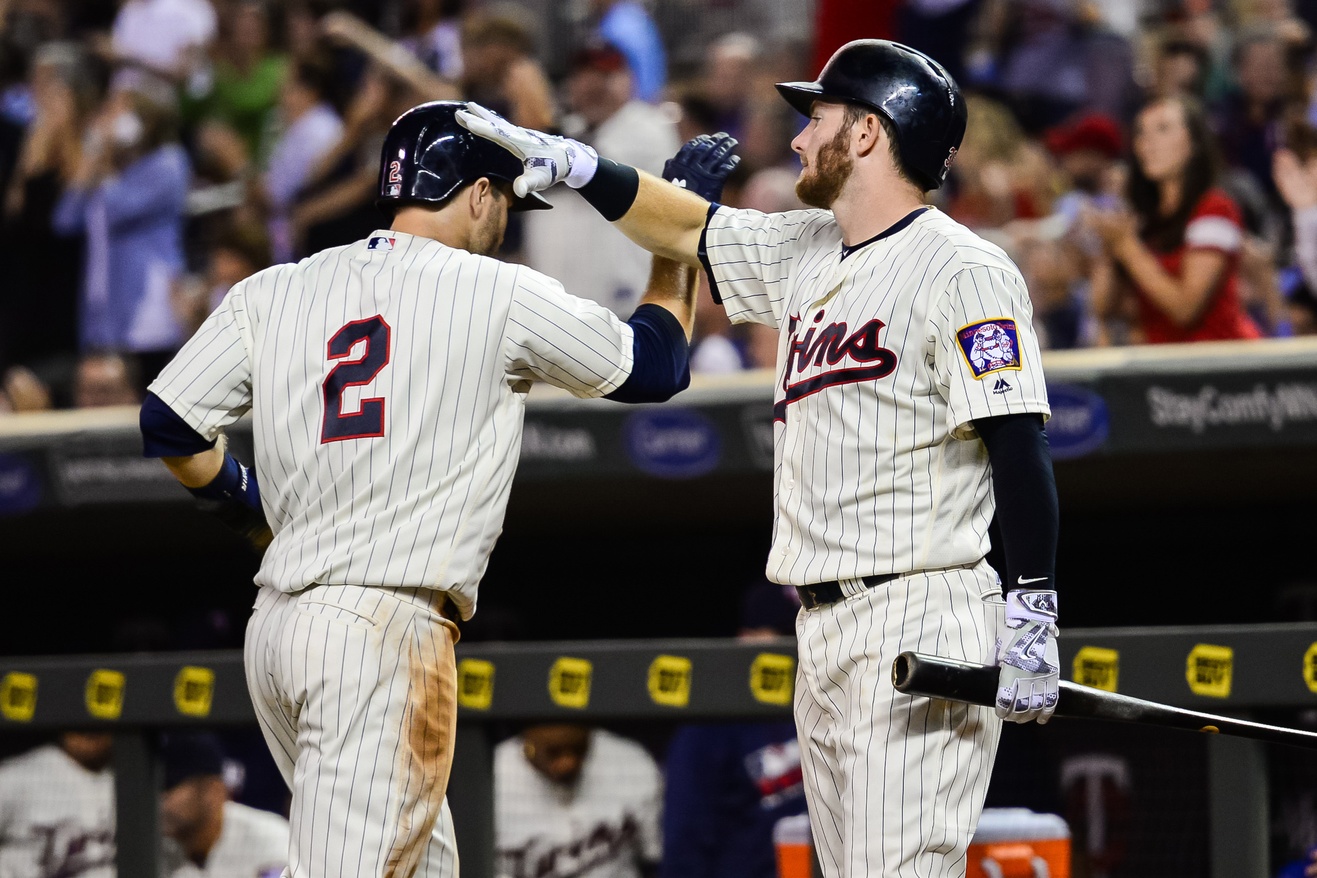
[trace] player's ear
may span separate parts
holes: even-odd
[[[864,156],[872,152],[888,137],[877,115],[872,112],[868,112],[854,122],[851,132],[857,155]]]
[[[491,209],[495,195],[490,180],[482,176],[471,184],[467,192],[468,203],[473,218],[482,219]]]

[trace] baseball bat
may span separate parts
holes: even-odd
[[[1317,748],[1317,733],[1240,720],[1177,707],[1102,690],[1062,680],[1054,716],[1126,722],[1241,737],[1304,748]],[[1000,669],[906,650],[893,663],[892,676],[894,687],[901,692],[989,707],[994,707]]]

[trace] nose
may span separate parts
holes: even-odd
[[[809,127],[806,126],[793,138],[790,144],[791,149],[798,154],[804,156],[804,140],[806,131]]]

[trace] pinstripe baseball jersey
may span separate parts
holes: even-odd
[[[775,581],[794,585],[976,564],[987,552],[994,505],[986,447],[974,437],[973,419],[1022,412],[1050,414],[1027,290],[1019,271],[1004,253],[937,209],[919,209],[872,240],[847,249],[831,212],[811,210],[772,214],[720,207],[709,216],[703,245],[716,296],[734,322],[760,322],[780,329],[775,395],[775,523],[767,573]]]
[[[523,753],[523,739],[515,736],[500,743],[494,752],[494,778],[496,878],[639,878],[646,871],[642,866],[656,864],[662,856],[661,820],[662,774],[654,759],[640,743],[596,728],[578,777],[572,784],[555,783],[532,766]]]
[[[0,874],[8,878],[114,878],[116,854],[114,780],[111,768],[90,772],[55,744],[45,744],[0,762]]]
[[[290,823],[281,815],[227,800],[223,805],[223,818],[220,834],[201,866],[191,861],[177,843],[168,838],[163,857],[162,874],[170,878],[279,878],[288,861]]]
[[[449,592],[465,619],[476,610],[477,587],[502,524],[520,447],[525,397],[533,381],[546,381],[581,397],[602,396],[622,385],[632,369],[632,328],[602,306],[567,295],[558,282],[530,269],[444,246],[429,239],[381,229],[367,239],[263,271],[236,285],[149,388],[197,431],[210,439],[250,410],[264,513],[275,534],[255,578],[257,584],[292,593],[314,584],[437,588]]]

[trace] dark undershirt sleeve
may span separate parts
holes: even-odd
[[[1055,589],[1055,560],[1059,527],[1059,505],[1051,459],[1042,416],[1036,412],[976,419],[974,427],[987,447],[990,461],[998,527],[1001,535],[1006,567],[1011,580],[1005,584],[1005,589]]]

